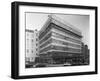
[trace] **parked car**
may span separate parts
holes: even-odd
[[[34,67],[46,67],[47,64],[45,63],[38,63],[33,66]]]
[[[72,64],[68,63],[65,63],[62,65],[66,66],[70,66]]]

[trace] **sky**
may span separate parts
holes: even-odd
[[[69,23],[74,26],[74,27],[79,29],[80,30],[81,30],[83,38],[82,39],[83,42],[88,45],[89,49],[90,47],[89,40],[90,42],[89,37],[90,37],[89,32],[90,34],[89,27],[89,15],[85,15],[71,14],[55,14],[55,15],[64,21]],[[37,29],[39,31],[43,26],[46,22],[48,18],[48,14],[49,15],[51,14],[43,13],[36,13],[32,12],[34,13],[26,13],[26,29],[34,30]]]

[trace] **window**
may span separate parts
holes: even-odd
[[[60,44],[68,46],[77,47],[75,48],[80,48],[81,46],[80,45],[82,44],[79,45],[67,42],[60,41],[55,39],[52,39],[53,43]]]
[[[29,50],[27,48],[27,53],[29,53]]]
[[[36,40],[37,41],[38,41],[37,37]]]
[[[52,27],[52,24],[51,24],[44,30],[46,31],[44,31],[39,35],[39,39],[41,39],[44,35],[45,37],[46,33],[50,31]]]
[[[62,28],[63,27],[58,26],[53,23],[54,24],[52,24],[54,28],[58,31],[62,31],[64,33],[74,37],[80,39],[81,37],[81,32],[80,35],[75,34]],[[77,31],[77,33],[78,33],[78,32]]]
[[[39,53],[43,52],[47,52],[45,51],[51,50],[51,46],[49,46],[45,48],[39,51],[41,52]]]
[[[32,34],[32,39],[34,36],[34,34]]]
[[[45,43],[40,46],[40,48],[44,47],[52,42],[52,39],[49,40],[45,42]]]
[[[37,42],[36,45],[37,46],[38,46]]]
[[[33,42],[35,40],[32,39],[31,41]]]
[[[36,36],[38,36],[38,33],[36,33]]]
[[[33,53],[33,49],[31,52]]]
[[[29,59],[27,56],[26,61],[30,61],[30,57]]]
[[[27,33],[27,36],[29,36],[29,33]]]
[[[47,40],[51,37],[51,33],[50,33],[39,42],[42,43]]]
[[[38,50],[36,47],[36,52]]]
[[[78,43],[76,44],[81,44],[81,41],[73,39],[74,38],[68,37],[67,37],[63,35],[56,33],[53,32],[53,36],[59,38],[73,42]]]

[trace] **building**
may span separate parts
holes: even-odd
[[[55,64],[55,63],[57,64],[66,63],[66,62],[74,65],[75,64],[79,64],[80,61],[81,63],[81,59],[80,59],[82,55],[82,51],[81,53],[82,49],[81,50],[82,46],[82,35],[80,30],[76,28],[72,25],[55,16],[56,15],[51,15],[47,16],[49,17],[46,23],[41,29],[39,32],[39,58],[40,56],[39,62],[43,62],[51,64]]]
[[[32,31],[34,30],[30,30],[26,29],[25,33],[26,31],[26,39],[25,37],[26,41],[26,47],[25,45],[26,53],[26,59],[25,57],[26,60],[26,64],[34,63],[35,61],[35,59],[39,53],[38,42],[38,31],[36,30]]]
[[[89,65],[89,59],[90,61],[89,55],[89,51],[88,46],[83,43],[82,44],[82,51],[83,59],[82,57],[83,61],[83,64],[88,65]]]

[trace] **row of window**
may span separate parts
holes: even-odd
[[[76,49],[67,47],[57,46],[52,46],[52,49],[57,50],[67,51],[76,52],[81,52],[81,49]]]
[[[35,52],[32,50],[31,50],[30,49],[31,53]],[[27,53],[29,53],[29,49],[27,49]]]
[[[52,35],[55,37],[59,38],[73,42],[75,42],[76,43],[78,44],[76,44],[75,44],[65,42],[56,40],[53,40],[54,43],[58,43],[59,45],[59,43],[64,45],[68,45],[76,47],[82,47],[80,46],[81,45],[81,43],[81,41],[75,40],[71,38],[67,37],[64,36],[53,32]],[[45,46],[49,44],[48,43],[52,42],[50,40],[46,42],[45,41],[49,38],[50,38],[51,34],[51,33],[47,35],[44,39],[39,42],[40,44],[44,42],[45,42],[44,44],[39,47],[41,48]],[[79,45],[76,45],[79,44]]]
[[[49,40],[45,42],[45,43],[40,46],[40,48],[42,48],[46,46],[51,43],[52,43],[52,39]]]
[[[46,35],[47,32],[50,31],[51,27],[59,31],[63,31],[62,32],[67,34],[71,36],[73,36],[77,38],[81,38],[82,37],[69,31],[64,29],[64,28],[61,27],[56,25],[53,23],[52,23],[44,30],[46,31],[44,31],[39,35],[39,39],[40,39],[45,35]]]
[[[34,33],[32,32],[33,33],[27,32],[26,31],[27,38],[29,36],[34,37]],[[38,33],[36,33],[36,36],[38,36]]]
[[[27,42],[26,44],[26,48],[32,48],[33,49],[35,47],[38,47],[38,43],[36,43],[36,46],[33,45],[35,44],[32,43],[28,44]]]
[[[76,49],[67,47],[57,46],[52,45],[50,46],[49,46],[40,51],[40,53],[45,52],[49,50],[56,50],[65,51],[69,51],[77,53],[75,52],[81,52],[81,49]]]
[[[40,44],[44,42],[50,38],[52,34],[54,37],[55,37],[63,39],[69,41],[79,44],[81,44],[81,41],[73,39],[74,38],[67,37],[57,33],[53,32],[50,33],[44,38],[39,42]]]
[[[61,27],[53,23],[52,22],[52,27],[57,30],[59,31],[63,31],[62,32],[71,36],[73,36],[77,38],[81,38],[81,34],[80,36],[72,32]]]
[[[29,36],[33,38],[35,36],[33,35],[35,34],[31,33],[26,32],[26,36],[29,37]]]
[[[26,57],[25,61],[27,62],[31,62],[29,61],[36,59],[33,57],[29,58],[31,57]]]
[[[52,32],[58,33],[65,36],[73,38],[79,40],[82,38],[80,37],[76,37],[76,36],[71,34],[67,32],[67,29],[65,33],[64,31],[66,30],[62,31],[61,30],[54,28],[52,28]]]
[[[81,44],[81,41],[73,39],[74,38],[67,37],[63,35],[53,32],[52,35],[55,37],[63,39],[69,41],[79,44]]]
[[[51,43],[53,43],[63,45],[74,47],[79,48],[81,48],[81,45],[74,44],[62,41],[61,41],[54,39],[51,38],[51,39],[47,41],[39,47],[42,48],[46,46]]]
[[[50,24],[39,36],[39,41],[43,36],[44,38],[44,34],[45,35],[51,30],[52,24]]]
[[[59,26],[64,27],[63,28],[73,32],[79,35],[81,34],[80,30],[73,28],[72,29],[73,26],[68,24],[68,26],[66,22],[66,25],[64,22],[56,21],[60,24],[56,25]],[[61,25],[62,23],[62,26]]]
[[[32,39],[27,38],[27,42],[29,42],[29,40],[32,42],[34,42],[34,39],[30,38]],[[38,41],[38,38],[36,38],[36,41]]]
[[[29,52],[34,53],[34,52],[33,48],[32,50],[28,49],[26,51],[28,54]],[[38,48],[36,48],[36,51],[38,51]]]
[[[40,44],[47,40],[47,39],[51,37],[52,33],[50,33],[39,42]]]
[[[47,47],[42,50],[40,50],[40,53],[45,52],[49,50],[51,50],[51,46],[49,46]]]
[[[27,44],[31,44],[31,46],[34,42],[34,40],[32,38],[31,40],[27,39],[26,42]],[[36,42],[36,46],[38,46],[38,42],[37,44],[38,41],[37,42],[35,41]],[[37,40],[39,39],[35,39]]]
[[[80,48],[81,48],[81,45],[79,45],[71,43],[58,40],[54,39],[52,39],[52,42],[58,44],[60,44],[73,47]]]
[[[31,41],[33,44],[34,40],[32,39],[27,39],[27,42]]]

